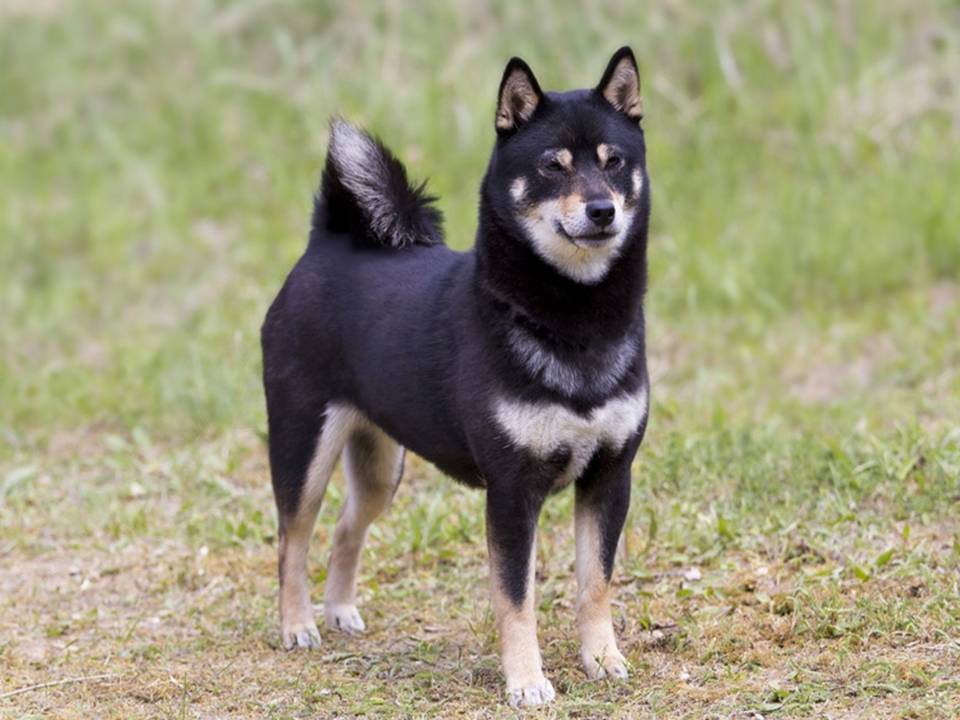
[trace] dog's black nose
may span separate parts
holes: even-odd
[[[589,201],[586,205],[586,214],[590,220],[601,227],[606,227],[612,223],[615,215],[615,207],[612,201],[608,200]]]

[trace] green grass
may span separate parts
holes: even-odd
[[[265,308],[301,250],[331,114],[338,113],[373,129],[440,195],[451,246],[471,245],[478,185],[491,144],[494,93],[507,58],[522,54],[546,88],[592,85],[615,47],[629,41],[641,62],[654,207],[648,320],[654,402],[650,430],[636,465],[633,504],[617,576],[617,619],[634,674],[628,686],[587,683],[577,667],[573,625],[571,497],[552,499],[542,518],[540,620],[545,662],[561,695],[547,717],[953,717],[960,702],[960,523],[960,211],[960,27],[954,2],[609,3],[590,11],[548,3],[354,3],[349,8],[285,0],[237,3],[13,1],[0,5],[0,664],[0,694],[44,682],[113,674],[0,699],[0,713],[15,717],[111,717],[502,716],[505,712],[486,587],[481,495],[457,487],[423,462],[412,460],[396,504],[372,530],[361,591],[370,634],[359,640],[326,635],[319,655],[286,655],[276,647],[275,527],[265,459],[258,331]],[[319,600],[329,533],[342,496],[332,487],[317,529],[313,569]]]

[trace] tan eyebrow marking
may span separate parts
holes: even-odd
[[[597,156],[602,166],[605,166],[608,160],[610,154],[611,148],[606,143],[602,143],[598,145],[596,150]]]
[[[563,148],[558,150],[555,157],[558,162],[567,170],[572,169],[573,161],[572,153],[567,149]]]

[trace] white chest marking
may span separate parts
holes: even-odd
[[[494,409],[497,423],[515,446],[525,449],[543,460],[558,450],[566,448],[572,453],[570,463],[557,482],[564,483],[577,478],[600,445],[619,451],[627,440],[640,426],[649,411],[646,387],[642,386],[632,394],[618,396],[595,408],[585,415],[581,415],[560,404],[524,402],[501,397],[496,400]]]

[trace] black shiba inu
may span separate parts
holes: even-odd
[[[484,488],[493,604],[499,631],[509,704],[532,706],[551,701],[555,692],[542,671],[534,607],[535,529],[540,508],[548,494],[575,483],[577,618],[583,663],[588,677],[627,677],[626,663],[617,646],[610,614],[610,577],[630,495],[630,467],[646,428],[648,401],[643,304],[650,195],[640,111],[638,69],[629,47],[614,54],[596,89],[543,93],[529,67],[516,57],[507,65],[498,94],[495,146],[482,185],[475,250],[461,254],[443,246],[440,215],[422,186],[411,185],[402,166],[377,140],[341,121],[334,121],[308,246],[266,315],[262,337],[272,479],[279,516],[280,613],[284,646],[308,648],[319,645],[306,574],[307,547],[327,483],[341,452],[349,489],[335,530],[323,605],[327,626],[352,634],[365,628],[356,606],[356,580],[362,546],[370,523],[388,506],[400,479],[406,447],[462,482]]]

